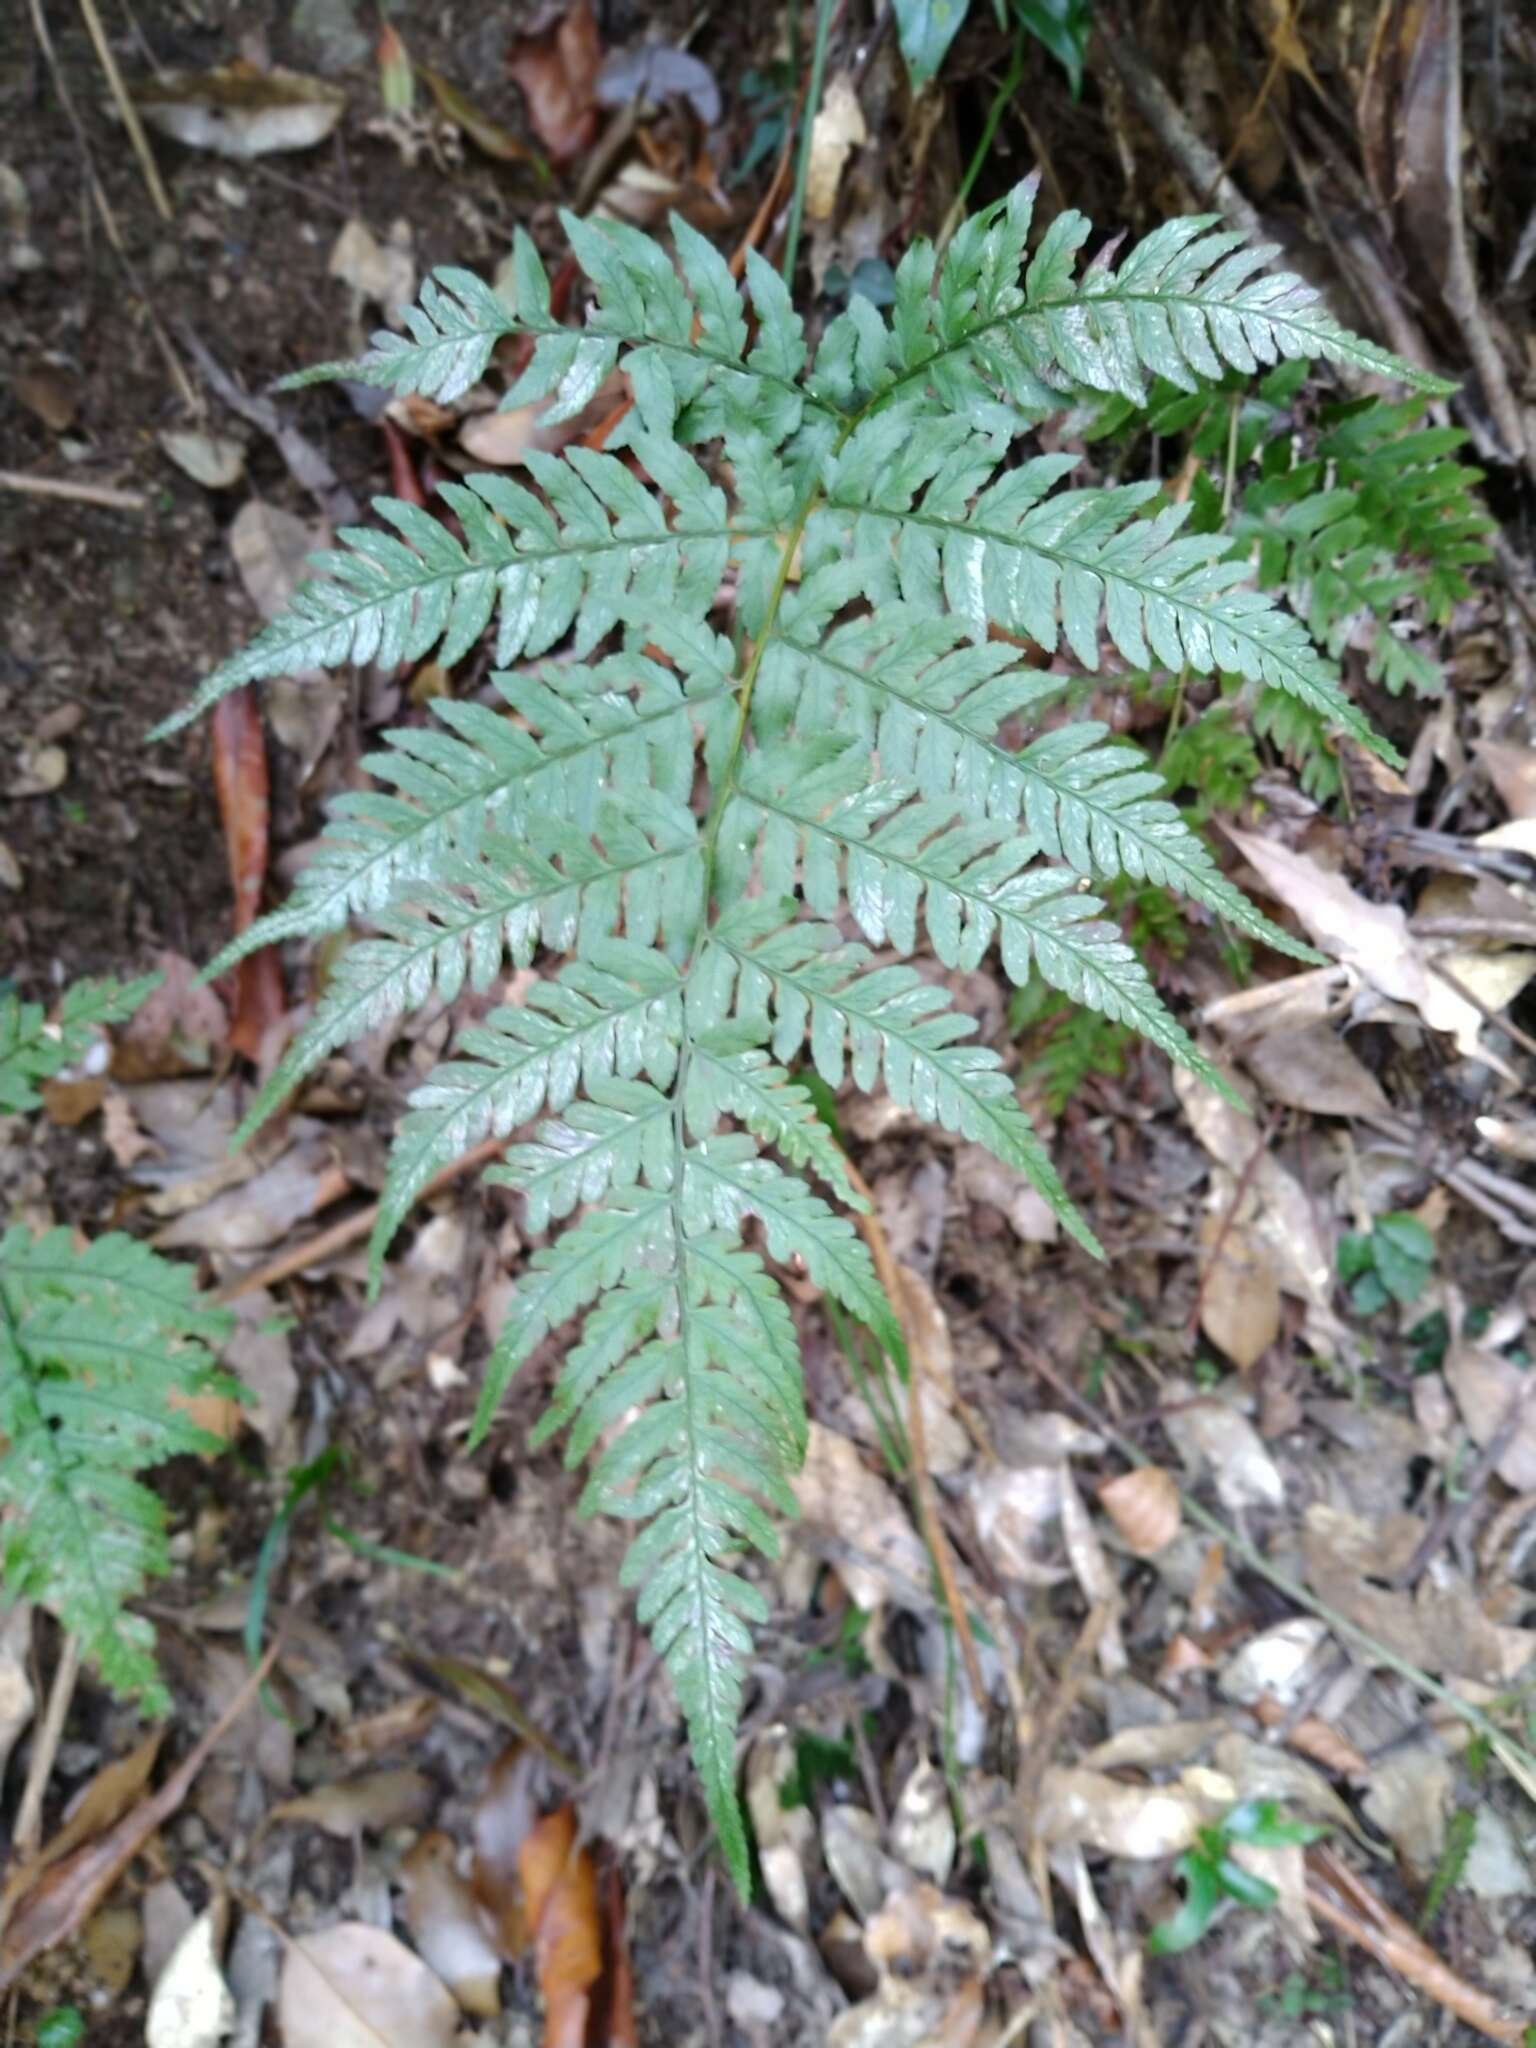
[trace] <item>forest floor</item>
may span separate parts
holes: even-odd
[[[42,1844],[94,1839],[141,1805],[241,1690],[252,1601],[281,1638],[269,1692],[234,1724],[116,1884],[11,1986],[6,2040],[152,2041],[161,2047],[480,2042],[913,2045],[1518,2040],[1536,2020],[1536,1410],[1525,1401],[1536,1316],[1536,792],[1532,485],[1536,472],[1536,37],[1514,9],[1466,9],[1462,110],[1444,176],[1451,0],[1337,12],[1274,1],[1137,9],[1134,48],[1109,7],[1018,4],[1087,62],[1080,93],[1045,45],[977,0],[935,83],[913,94],[887,0],[835,7],[827,74],[862,119],[801,262],[800,299],[814,325],[945,221],[969,166],[980,205],[1039,165],[1046,217],[1069,201],[1109,233],[1235,196],[1355,326],[1467,383],[1453,406],[1501,534],[1446,617],[1396,622],[1439,674],[1436,695],[1386,695],[1348,638],[1350,680],[1409,760],[1402,775],[1342,748],[1330,788],[1256,741],[1232,791],[1198,788],[1221,862],[1334,957],[1309,980],[1265,953],[1236,964],[1208,923],[1150,934],[1162,992],[1240,1078],[1248,1117],[1147,1049],[1022,1011],[991,964],[956,979],[959,1002],[1011,1064],[1109,1258],[1095,1267],[1022,1180],[875,1097],[839,1109],[936,1366],[924,1395],[930,1467],[982,1643],[986,1701],[971,1693],[901,1477],[888,1467],[852,1361],[808,1288],[800,1303],[814,1441],[749,1690],[742,1758],[760,1881],[744,1908],[719,1873],[673,1699],[618,1587],[621,1525],[577,1518],[582,1476],[527,1445],[555,1348],[520,1376],[485,1447],[464,1449],[481,1366],[529,1248],[508,1194],[456,1176],[420,1203],[370,1301],[363,1246],[399,1106],[479,999],[349,1050],[237,1164],[227,1141],[327,964],[313,947],[207,990],[194,977],[230,934],[237,883],[276,903],[384,727],[422,723],[448,680],[434,664],[273,684],[244,723],[146,747],[143,735],[288,597],[308,554],[382,491],[421,496],[465,468],[516,465],[536,426],[477,397],[451,411],[332,387],[273,396],[277,377],[358,348],[445,261],[495,273],[520,225],[559,267],[559,204],[662,227],[672,206],[725,248],[781,249],[785,151],[816,12],[660,4],[385,7],[415,80],[412,112],[385,114],[375,14],[349,0],[102,9],[116,62],[153,107],[161,209],[110,93],[83,11],[30,0],[0,56],[0,967],[7,988],[46,1001],[80,974],[166,977],[103,1071],[50,1090],[43,1118],[0,1120],[0,1184],[9,1221],[128,1228],[192,1259],[240,1313],[231,1365],[251,1391],[220,1459],[169,1468],[174,1567],[149,1604],[178,1712],[158,1748],[38,1617],[0,1618],[1,1812],[40,1794]],[[1232,1851],[1275,1890],[1268,1911],[1228,1904],[1189,1953],[1154,1957],[1146,1936],[1180,1906],[1175,1856],[1192,1800],[1208,1816],[1255,1803],[1326,1832]],[[601,1958],[590,2012],[557,2011],[543,1947],[518,1936],[515,1855],[542,1814],[591,1848],[580,1933]],[[1115,692],[1095,711],[1153,750],[1206,700]],[[246,129],[238,156],[170,138],[196,125]],[[314,124],[309,147],[272,149],[257,123]],[[982,132],[1017,47],[1025,81]],[[446,2033],[424,1957],[459,1995]],[[457,695],[484,686],[484,650],[452,678]],[[1453,221],[1483,295],[1468,302]]]

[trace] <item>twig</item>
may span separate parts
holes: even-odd
[[[156,210],[167,223],[174,219],[174,211],[162,181],[138,112],[127,91],[107,38],[94,0],[79,0],[80,8],[98,58],[106,75],[117,110],[124,123]]]
[[[1430,960],[1428,964],[1430,971],[1445,982],[1475,1009],[1485,1022],[1506,1033],[1526,1050],[1536,1056],[1536,1039],[1527,1033],[1507,1016],[1493,1010],[1451,970],[1438,961]]]
[[[968,1681],[978,1707],[988,1697],[970,1621],[958,1584],[953,1558],[939,1515],[937,1499],[928,1462],[921,1393],[924,1380],[935,1381],[925,1338],[909,1308],[902,1277],[878,1218],[872,1192],[852,1160],[844,1160],[849,1179],[869,1207],[856,1220],[871,1255],[880,1283],[901,1323],[909,1354],[907,1423],[912,1479],[927,1542],[948,1613],[957,1634]]]
[[[18,1865],[32,1861],[40,1847],[43,1804],[81,1666],[81,1646],[76,1634],[66,1634],[48,1695],[44,1716],[34,1737],[13,1836],[13,1859]]]
[[[297,1245],[291,1246],[262,1265],[234,1278],[218,1291],[215,1299],[225,1305],[253,1292],[277,1285],[313,1265],[332,1258],[371,1233],[381,1209],[375,1202]],[[498,1157],[510,1141],[510,1136],[489,1139],[438,1172],[422,1189],[416,1201],[426,1199],[467,1172]]]
[[[1525,2023],[1502,2014],[1491,1995],[1459,1976],[1407,1923],[1391,1912],[1361,1878],[1326,1848],[1314,1848],[1306,1853],[1306,1901],[1309,1908],[1380,1962],[1473,2029],[1500,2043],[1521,2044],[1526,2038]]]
[[[107,509],[140,512],[148,508],[148,497],[140,492],[76,480],[40,477],[21,472],[0,470],[0,489],[23,495],[83,503]]]

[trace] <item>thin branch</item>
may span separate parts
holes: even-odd
[[[40,1848],[43,1805],[73,1696],[81,1664],[81,1646],[76,1634],[66,1634],[48,1695],[45,1711],[34,1737],[29,1758],[27,1774],[13,1834],[13,1861],[18,1866],[31,1862]]]
[[[81,481],[33,476],[23,472],[0,470],[0,489],[22,495],[88,504],[106,509],[141,512],[148,508],[149,499],[141,492]]]

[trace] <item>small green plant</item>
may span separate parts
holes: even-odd
[[[1261,1994],[1255,2003],[1261,2016],[1298,2020],[1335,2013],[1353,2004],[1342,1960],[1336,1955],[1323,1954],[1318,1957],[1312,1978],[1297,1972],[1288,1973],[1279,1992]]]
[[[1093,18],[1093,0],[992,0],[999,27],[1012,22],[1020,36],[1032,38],[1065,69],[1074,99],[1080,94]],[[892,0],[899,41],[914,89],[922,87],[938,72],[954,38],[970,12],[971,0]]]
[[[1361,1314],[1373,1315],[1394,1302],[1405,1307],[1417,1302],[1428,1283],[1436,1251],[1433,1236],[1419,1219],[1405,1212],[1388,1212],[1377,1218],[1368,1233],[1346,1233],[1340,1236],[1337,1252],[1338,1274],[1353,1307]]]
[[[313,371],[452,401],[483,377],[506,336],[532,351],[506,402],[569,419],[621,365],[635,401],[604,451],[529,452],[526,483],[492,473],[442,487],[456,531],[414,504],[376,500],[386,530],[353,528],[254,643],[210,676],[169,731],[242,684],[319,665],[465,658],[495,622],[497,670],[484,697],[435,697],[432,726],[399,729],[365,762],[374,786],[344,795],[292,898],[224,951],[213,974],[260,946],[365,922],[246,1121],[252,1131],[336,1045],[540,961],[528,998],[463,1028],[453,1052],[416,1090],[395,1138],[372,1246],[373,1271],[431,1177],[477,1144],[549,1116],[490,1176],[522,1190],[530,1234],[570,1220],[528,1263],[487,1370],[472,1441],[482,1441],[511,1375],[547,1338],[583,1317],[535,1441],[570,1426],[569,1460],[598,1452],[584,1505],[642,1524],[623,1572],[675,1684],[727,1863],[745,1892],[751,1864],[736,1794],[736,1735],[753,1627],[769,1613],[747,1558],[774,1554],[808,1432],[796,1327],[768,1263],[792,1260],[905,1370],[902,1329],[846,1212],[863,1201],[793,1062],[806,1058],[827,1088],[877,1088],[1027,1174],[1079,1245],[1099,1253],[997,1054],[918,959],[965,971],[995,947],[1014,985],[1035,977],[1224,1086],[1164,1004],[1092,881],[1174,892],[1292,957],[1317,957],[1247,901],[1174,807],[1148,759],[1087,717],[1047,723],[1079,668],[1233,673],[1296,698],[1390,758],[1305,629],[1152,483],[1071,489],[1075,456],[1037,451],[1038,430],[1092,392],[1144,402],[1149,372],[1188,384],[1284,356],[1418,375],[1340,327],[1311,289],[1208,217],[1167,223],[1119,259],[1077,268],[1090,223],[1066,212],[1029,249],[1035,181],[957,229],[944,254],[920,240],[901,259],[888,315],[856,293],[813,345],[777,271],[749,256],[744,292],[715,248],[677,218],[669,250],[631,227],[563,217],[593,296],[582,328],[555,318],[544,264],[523,234],[514,245],[515,313],[472,272],[445,269],[363,360]],[[1019,638],[1062,660],[1056,673],[1020,659]]]
[[[37,1235],[18,1225],[0,1234],[0,1510],[0,1561],[8,1588],[47,1606],[74,1632],[108,1684],[159,1712],[170,1705],[153,1654],[154,1630],[126,1604],[168,1566],[165,1509],[139,1475],[174,1455],[218,1450],[222,1442],[190,1419],[186,1405],[199,1394],[238,1391],[216,1368],[215,1356],[234,1320],[199,1295],[194,1272],[115,1232],[80,1248],[64,1227]],[[39,1086],[88,1056],[101,1026],[129,1016],[155,982],[82,982],[67,991],[52,1022],[40,1005],[0,997],[0,1106],[11,1113],[36,1107]]]
[[[1263,1912],[1272,1908],[1280,1897],[1275,1887],[1235,1859],[1231,1852],[1236,1845],[1270,1848],[1309,1844],[1328,1832],[1324,1826],[1285,1818],[1276,1802],[1253,1800],[1235,1805],[1217,1824],[1200,1829],[1195,1846],[1180,1856],[1174,1869],[1185,1885],[1185,1899],[1176,1914],[1153,1929],[1147,1943],[1149,1953],[1159,1957],[1181,1953],[1195,1945],[1204,1936],[1225,1900]]]

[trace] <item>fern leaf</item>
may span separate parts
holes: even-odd
[[[199,1393],[235,1391],[215,1370],[211,1348],[227,1337],[233,1318],[198,1298],[192,1268],[167,1261],[121,1235],[108,1235],[78,1252],[64,1229],[35,1238],[18,1226],[0,1238],[0,1503],[11,1511],[3,1534],[5,1579],[17,1592],[47,1604],[79,1638],[108,1684],[158,1713],[170,1704],[153,1656],[154,1630],[127,1608],[151,1577],[168,1570],[165,1511],[137,1474],[175,1454],[218,1450],[221,1442],[189,1419],[184,1404]]]
[[[61,998],[56,1019],[50,1021],[42,1005],[22,1001],[12,994],[0,994],[0,1115],[23,1112],[39,1106],[38,1086],[84,1057],[99,1029],[130,1018],[161,980],[158,974],[122,984],[109,980],[82,980],[71,985]]]
[[[459,1036],[459,1057],[441,1064],[413,1095],[396,1137],[371,1247],[373,1271],[420,1190],[436,1173],[491,1136],[506,1135],[547,1107],[562,1110],[582,1086],[590,1092],[606,1081],[646,1077],[663,1089],[671,1086],[682,1036],[681,985],[675,970],[663,957],[631,941],[592,941],[585,959],[571,962],[554,981],[536,984],[523,1008],[502,1008]]]
[[[731,538],[723,495],[680,447],[639,436],[635,448],[674,503],[672,521],[617,457],[576,448],[561,460],[531,450],[526,462],[549,502],[503,476],[480,475],[441,490],[465,531],[462,543],[427,511],[399,500],[376,498],[373,508],[399,538],[361,527],[341,531],[342,548],[314,557],[318,573],[248,647],[208,677],[189,704],[155,729],[153,739],[182,728],[229,691],[263,678],[355,662],[416,662],[435,650],[444,667],[458,662],[497,616],[497,659],[503,663],[546,650],[574,629],[578,654],[591,650],[639,597],[658,612],[701,617],[725,570]]]

